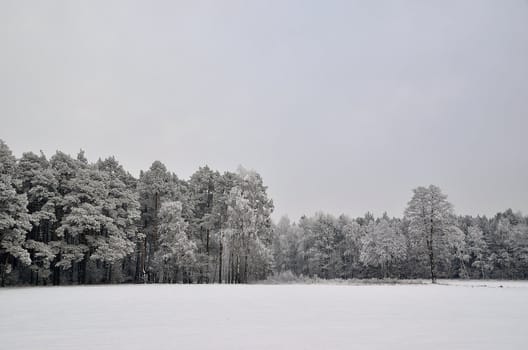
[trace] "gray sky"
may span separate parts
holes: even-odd
[[[401,216],[415,186],[433,183],[445,190],[459,214],[491,214],[510,207],[528,214],[528,2],[524,0],[430,1],[160,1],[0,1],[0,135],[18,156],[24,151],[44,151],[49,157],[58,149],[74,154],[82,147],[90,160],[114,154],[135,176],[157,158],[184,179],[204,163],[218,170],[235,170],[240,163],[261,173],[277,208],[275,217],[286,213],[293,219],[320,209],[336,214],[363,215],[366,211]]]

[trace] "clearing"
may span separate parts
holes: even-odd
[[[528,282],[449,281],[442,285],[151,285],[85,286],[0,289],[0,349],[98,349],[217,349],[467,349],[526,349],[528,342]]]

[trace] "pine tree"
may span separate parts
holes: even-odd
[[[111,220],[102,212],[109,192],[105,185],[106,177],[94,167],[87,164],[84,160],[84,155],[81,153],[75,162],[77,166],[75,176],[68,180],[66,186],[68,190],[63,199],[63,216],[59,226],[56,231],[58,237],[62,239],[60,247],[61,259],[56,265],[65,270],[70,270],[70,279],[73,279],[74,271],[74,264],[80,263],[78,279],[80,283],[94,282],[100,279],[94,273],[100,266],[90,266],[91,255],[97,250],[103,228],[111,225]]]
[[[7,277],[18,263],[28,266],[31,262],[30,255],[24,246],[27,231],[31,228],[31,226],[27,212],[27,199],[26,194],[18,194],[16,191],[16,185],[15,176],[17,168],[16,161],[10,150],[4,142],[0,139],[0,285],[5,285]]]
[[[191,235],[193,239],[197,244],[198,248],[197,256],[200,282],[209,282],[211,273],[210,265],[212,264],[211,257],[211,253],[214,242],[212,238],[213,231],[217,225],[217,218],[213,214],[215,195],[215,184],[220,174],[210,169],[206,166],[198,169],[190,178],[188,182],[189,202],[192,214],[189,219]]]
[[[136,271],[136,281],[155,281],[154,271],[151,269],[153,254],[157,250],[159,223],[159,211],[163,202],[165,201],[182,199],[182,195],[178,180],[176,176],[168,171],[163,163],[155,161],[147,172],[141,172],[138,184],[138,189],[141,212],[141,230],[145,237],[144,241],[138,248],[138,265]]]
[[[140,215],[138,197],[137,193],[130,188],[123,180],[127,180],[129,176],[114,158],[109,158],[104,161],[97,162],[97,170],[103,173],[104,184],[109,194],[102,201],[102,212],[108,219],[100,229],[100,233],[94,240],[92,245],[94,250],[89,259],[96,261],[100,261],[106,269],[105,280],[112,283],[112,273],[116,264],[120,263],[134,252],[134,248],[144,236],[138,232],[137,225]]]
[[[58,183],[49,162],[42,152],[39,156],[33,153],[24,153],[19,161],[17,174],[19,191],[27,194],[28,199],[28,203],[27,207],[29,211],[32,227],[27,235],[27,239],[24,245],[30,253],[32,263],[30,267],[30,283],[38,284],[41,282],[46,284],[48,278],[51,274],[51,264],[55,257],[54,249],[48,244],[52,238],[53,226],[56,221],[55,210],[55,205],[58,199]]]

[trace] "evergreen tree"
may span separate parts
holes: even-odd
[[[155,161],[147,172],[141,172],[138,184],[139,199],[141,211],[141,230],[145,238],[138,248],[137,255],[136,281],[155,281],[156,279],[151,268],[153,254],[157,249],[159,225],[159,211],[163,202],[171,200],[177,200],[181,195],[181,191],[178,187],[178,180],[176,176],[168,171],[163,163]]]
[[[36,284],[42,283],[47,284],[48,278],[51,274],[51,264],[55,257],[54,249],[48,244],[52,238],[53,226],[56,222],[55,207],[59,195],[57,190],[58,184],[54,173],[49,162],[43,154],[37,155],[33,153],[24,153],[19,161],[17,175],[19,192],[26,193],[28,198],[28,202],[27,206],[30,216],[32,227],[28,233],[26,238],[25,246],[30,253],[31,262],[29,282]]]
[[[7,277],[18,264],[28,265],[31,263],[30,254],[24,246],[27,231],[31,228],[31,226],[27,212],[27,198],[25,193],[19,195],[16,191],[15,175],[17,170],[16,161],[10,150],[4,142],[0,139],[0,285],[5,285]]]
[[[101,278],[95,274],[100,270],[100,265],[93,266],[90,262],[94,260],[90,257],[98,250],[104,230],[112,224],[111,219],[104,215],[105,200],[109,197],[108,190],[105,185],[107,179],[105,175],[94,167],[89,165],[81,152],[76,160],[70,161],[74,172],[72,177],[67,179],[63,183],[63,196],[61,204],[62,217],[56,231],[57,236],[60,240],[59,249],[60,260],[54,265],[65,271],[69,270],[69,278],[72,283],[77,272],[77,283],[96,282]]]
[[[198,260],[199,278],[199,282],[208,282],[212,279],[211,272],[211,266],[213,262],[211,258],[211,253],[214,242],[212,238],[213,231],[217,225],[217,218],[213,214],[213,210],[215,198],[215,184],[220,174],[210,169],[206,166],[198,169],[190,178],[188,182],[189,202],[192,214],[189,219],[191,234],[198,247],[197,260]]]
[[[94,250],[89,259],[103,263],[106,270],[105,280],[111,282],[115,264],[120,263],[134,252],[135,246],[144,236],[137,230],[137,222],[140,216],[138,196],[124,181],[128,180],[129,176],[113,157],[97,163],[97,168],[102,174],[107,192],[107,194],[102,203],[102,212],[107,218],[105,224],[101,226],[101,232],[93,241]],[[127,267],[130,271],[131,264]],[[120,279],[124,278],[120,275]]]

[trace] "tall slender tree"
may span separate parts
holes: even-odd
[[[199,276],[198,278],[200,282],[209,282],[212,276],[210,267],[212,263],[211,258],[211,252],[214,244],[212,236],[217,220],[213,214],[213,210],[215,198],[215,184],[219,176],[218,172],[212,171],[209,167],[205,166],[198,169],[190,178],[188,182],[188,195],[190,210],[189,220],[191,235],[198,246],[197,260],[198,262]]]
[[[413,235],[417,243],[423,247],[428,258],[431,279],[432,283],[436,283],[437,277],[437,265],[439,257],[446,249],[449,235],[454,228],[453,219],[453,206],[447,200],[447,196],[443,194],[439,187],[432,185],[428,187],[419,187],[413,190],[413,196],[408,205],[405,211],[405,215],[409,222],[409,230]]]
[[[182,215],[182,205],[180,202],[169,201],[162,203],[159,214],[158,239],[157,249],[154,253],[153,262],[153,268],[159,281],[171,283],[179,280],[179,276],[183,276],[191,270],[196,260],[195,253],[196,249],[196,245],[188,236],[188,224],[184,219]]]
[[[181,199],[181,192],[178,186],[178,180],[176,176],[168,171],[164,164],[159,161],[154,161],[148,171],[141,172],[138,184],[139,201],[141,206],[141,230],[145,237],[144,240],[138,248],[138,265],[136,269],[136,281],[155,281],[154,271],[151,269],[153,254],[157,250],[159,223],[159,211],[164,201]]]

